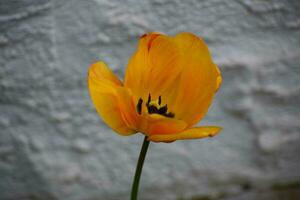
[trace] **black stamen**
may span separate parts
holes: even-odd
[[[166,117],[173,118],[175,117],[175,114],[171,112],[166,112],[168,111],[168,107],[167,104],[159,108],[156,107],[156,105],[150,105],[151,100],[151,96],[149,92],[147,103],[146,101],[146,106],[149,114],[158,114],[162,115]],[[142,108],[142,106],[143,100],[140,98],[137,105],[137,109],[139,114],[141,114]],[[161,105],[162,100],[160,95],[158,99],[158,104]]]
[[[153,105],[149,105],[151,106],[147,106],[148,110],[149,115],[150,114],[154,113],[158,113],[158,109]]]
[[[166,114],[168,109],[167,105],[164,106],[160,108],[159,107],[158,113],[161,114]]]
[[[149,92],[147,104],[148,106],[151,101],[151,96]]]
[[[174,118],[175,116],[175,114],[171,112],[163,114],[163,116],[169,117],[170,118]]]
[[[140,98],[138,102],[137,107],[138,114],[141,114],[142,110],[142,106],[143,100]]]

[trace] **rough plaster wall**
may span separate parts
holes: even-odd
[[[134,50],[139,36],[145,32],[156,31],[172,34],[182,31],[190,31],[202,36],[209,45],[211,51],[223,74],[224,82],[208,114],[201,124],[214,124],[223,126],[224,130],[220,135],[212,139],[189,141],[181,141],[170,144],[151,144],[143,173],[140,194],[141,200],[162,199],[171,200],[196,197],[210,199],[214,197],[229,200],[275,199],[280,195],[299,198],[300,166],[300,122],[300,65],[300,1],[296,0],[281,1],[239,0],[232,1],[214,0],[195,1],[171,0],[140,1],[136,0],[80,0],[65,1],[53,0],[0,0],[0,196],[0,200],[23,199],[97,200],[119,200],[128,199],[135,166],[143,136],[120,137],[105,126],[96,113],[90,101],[86,85],[86,75],[89,64],[100,59],[106,61],[112,69],[122,77],[128,58]]]

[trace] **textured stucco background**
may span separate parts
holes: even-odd
[[[96,113],[89,98],[86,83],[86,75],[89,64],[100,59],[108,63],[111,68],[122,77],[128,58],[135,49],[139,36],[145,32],[156,31],[172,34],[182,31],[190,31],[202,36],[209,45],[212,55],[223,72],[223,84],[208,114],[200,124],[222,125],[225,129],[219,136],[209,139],[190,141],[180,141],[169,144],[150,144],[140,188],[140,200],[166,200],[193,199],[256,200],[300,199],[300,21],[300,0],[202,0],[155,0],[151,1],[127,0],[0,0],[0,200],[36,199],[40,200],[119,200],[128,199],[135,166],[143,138],[140,134],[130,137],[120,137],[107,128]]]

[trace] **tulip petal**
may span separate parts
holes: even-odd
[[[173,87],[170,93],[172,97],[168,99],[174,103],[170,103],[170,109],[174,112],[176,117],[184,120],[191,126],[201,119],[207,111],[212,101],[215,92],[221,82],[216,79],[219,75],[212,60],[208,49],[203,40],[190,33],[181,33],[176,35],[174,39],[177,44],[180,48],[182,53],[181,62],[184,66],[177,84],[175,90]]]
[[[148,137],[149,142],[150,141],[157,142],[170,142],[178,140],[197,139],[208,137],[212,137],[216,135],[218,132],[222,130],[222,128],[214,126],[206,126],[204,127],[198,127],[187,129],[179,133],[175,134],[156,135],[152,135]]]
[[[91,78],[96,81],[99,80],[101,80],[107,83],[109,83],[121,86],[122,84],[122,83],[118,78],[107,66],[104,62],[100,61],[96,62],[97,63],[92,64],[89,70],[89,79]]]
[[[217,77],[216,84],[216,93],[218,91],[222,83],[222,79],[221,72],[216,64]]]
[[[102,118],[104,122],[116,132],[122,135],[130,135],[136,132],[134,128],[133,122],[135,121],[131,115],[129,114],[130,112],[135,113],[135,110],[131,111],[133,103],[130,96],[128,92],[126,94],[126,89],[120,85],[122,85],[120,80],[109,69],[103,62],[99,62],[92,65],[89,70],[88,77],[88,84],[91,97],[94,105],[97,111]]]
[[[127,67],[124,84],[126,87],[130,88],[135,97],[136,103],[139,98],[146,99],[150,93],[154,100],[165,91],[169,86],[176,78],[179,74],[183,66],[178,62],[180,54],[178,47],[174,42],[171,37],[156,33],[151,33],[144,36],[140,39],[139,45],[137,50],[130,60]]]
[[[168,134],[177,133],[182,131],[186,128],[187,124],[184,121],[171,118],[168,118],[158,114],[152,114],[150,115],[146,115],[144,116],[144,120],[143,127],[140,127],[141,130],[145,130],[145,134],[149,135]]]

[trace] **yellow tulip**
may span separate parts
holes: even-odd
[[[190,33],[180,33],[174,36],[168,36],[158,33],[149,33],[141,36],[137,49],[130,59],[126,71],[124,82],[120,81],[116,75],[110,70],[104,62],[100,61],[91,65],[88,75],[88,84],[91,97],[98,113],[101,115],[104,122],[116,132],[122,135],[129,135],[140,132],[148,136],[148,141],[161,142],[171,142],[177,140],[202,138],[216,135],[222,128],[213,126],[192,127],[203,118],[212,102],[215,93],[221,85],[222,79],[220,71],[212,59],[207,46],[203,40],[195,35]]]

